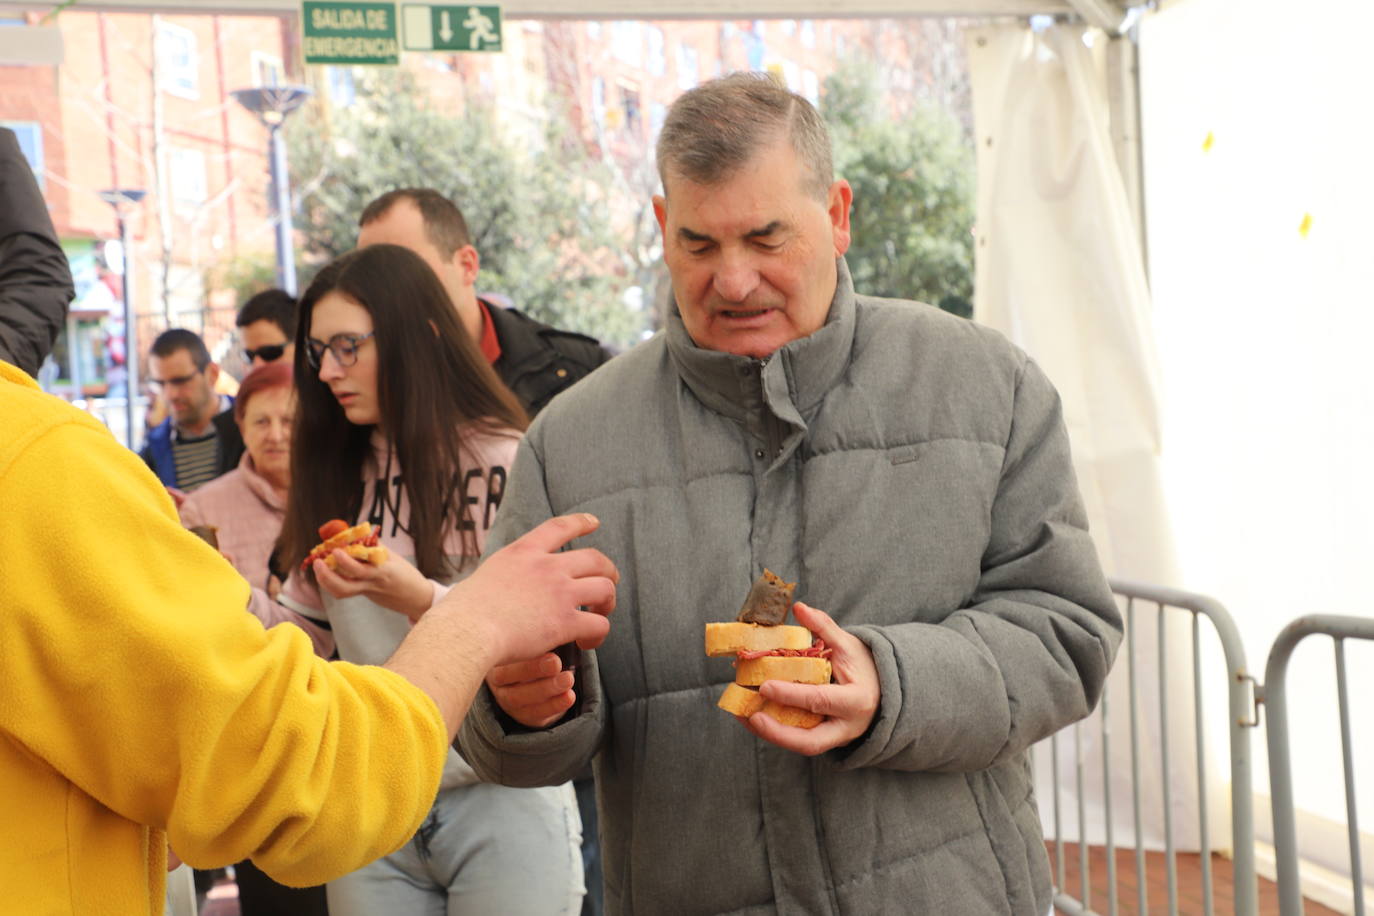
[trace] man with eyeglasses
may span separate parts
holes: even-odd
[[[189,330],[173,329],[163,333],[154,341],[149,358],[149,381],[167,403],[168,417],[151,430],[140,455],[176,499],[237,466],[244,450],[244,443],[233,417],[231,398],[217,394],[214,389],[220,371],[201,338]]]
[[[247,300],[236,316],[236,323],[244,349],[244,356],[251,369],[284,358],[289,365],[293,358],[296,317],[296,300],[292,295],[281,289],[269,289],[258,293]]]

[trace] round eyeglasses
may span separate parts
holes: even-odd
[[[306,354],[309,365],[316,370],[320,370],[325,350],[330,351],[339,365],[346,368],[354,365],[357,361],[359,347],[369,339],[374,337],[375,331],[364,334],[337,334],[331,337],[327,343],[309,337],[306,342]]]

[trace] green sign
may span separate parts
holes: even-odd
[[[424,51],[467,51],[500,52],[502,48],[500,6],[440,6],[405,4],[402,8],[404,43],[405,50]]]
[[[388,2],[316,2],[305,0],[302,5],[303,45],[305,64],[375,65],[396,65],[400,57],[395,4]]]

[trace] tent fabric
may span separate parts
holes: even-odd
[[[969,47],[978,162],[975,319],[1003,332],[1040,364],[1059,389],[1075,456],[1075,466],[1094,537],[1108,574],[1145,582],[1175,585],[1175,560],[1159,470],[1160,440],[1159,384],[1148,293],[1139,236],[1110,138],[1102,49],[1107,38],[1081,25],[1059,24],[1037,32],[1021,24],[971,29]],[[1152,847],[1163,847],[1162,765],[1156,752],[1162,727],[1169,729],[1173,834],[1177,849],[1198,849],[1196,776],[1192,764],[1191,654],[1187,618],[1167,623],[1169,716],[1163,720],[1158,707],[1158,644],[1153,613],[1136,619],[1136,665],[1142,684],[1140,716],[1143,840]],[[1124,648],[1107,689],[1112,740],[1108,762],[1103,766],[1101,728],[1096,716],[1061,738],[1059,779],[1064,836],[1077,837],[1078,801],[1070,795],[1076,755],[1084,755],[1084,802],[1088,825],[1101,824],[1104,792],[1111,791],[1116,842],[1133,841],[1127,664]],[[1037,790],[1047,831],[1053,830],[1050,756],[1043,744],[1037,751]],[[1210,799],[1221,797],[1221,780],[1208,780]],[[1088,828],[1089,841],[1103,842],[1101,828]]]

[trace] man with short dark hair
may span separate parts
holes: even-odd
[[[487,550],[553,514],[594,508],[606,524],[583,543],[603,550],[620,568],[619,620],[601,648],[584,654],[575,678],[546,655],[493,670],[459,733],[460,750],[479,775],[511,785],[557,783],[593,759],[599,799],[607,913],[740,914],[934,913],[1045,916],[1053,891],[1026,751],[1034,742],[1089,714],[1100,696],[1122,634],[1121,619],[1087,531],[1058,396],[1034,362],[997,333],[929,306],[856,294],[843,256],[850,244],[850,186],[833,175],[828,132],[813,105],[760,74],[738,74],[698,86],[673,103],[660,134],[658,160],[664,193],[653,198],[674,298],[664,331],[615,360],[551,405],[522,440]],[[763,682],[757,698],[815,713],[814,728],[786,725],[762,711],[737,719],[715,707],[735,675],[728,662],[703,656],[704,624],[732,619],[765,567],[797,583],[792,615],[828,648],[834,683]]]
[[[284,358],[289,366],[293,360],[296,317],[296,299],[284,290],[274,288],[259,292],[248,299],[235,317],[244,349],[244,355],[251,369]]]
[[[151,348],[149,362],[149,380],[167,402],[168,416],[151,431],[140,455],[175,497],[188,492],[236,467],[244,450],[244,444],[232,414],[232,398],[217,394],[214,389],[220,371],[201,338],[189,329],[171,329],[159,335]]]
[[[406,188],[390,191],[368,204],[360,215],[358,247],[379,243],[397,244],[415,251],[432,267],[446,289],[463,324],[505,384],[518,396],[532,418],[555,396],[613,356],[591,337],[550,327],[528,317],[514,309],[504,309],[477,296],[475,286],[481,259],[471,240],[466,221],[456,204],[431,188]]]

